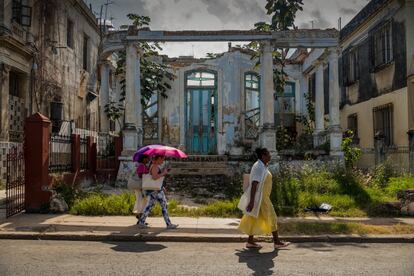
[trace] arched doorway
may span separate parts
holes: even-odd
[[[195,71],[190,71],[185,74],[185,114],[186,136],[186,147],[188,152],[194,154],[215,154],[217,151],[217,95],[217,76],[216,72],[207,70],[193,70]]]

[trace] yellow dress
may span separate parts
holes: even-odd
[[[245,214],[242,218],[238,229],[242,232],[248,235],[262,235],[269,234],[277,230],[277,216],[271,201],[270,196],[272,188],[272,176],[269,172],[265,179],[263,186],[263,193],[259,213],[257,218]]]

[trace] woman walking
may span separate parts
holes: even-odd
[[[272,187],[272,175],[268,169],[268,164],[271,160],[271,156],[269,152],[266,148],[259,148],[255,150],[258,160],[253,166],[251,170],[249,185],[242,197],[239,204],[239,208],[243,211],[244,215],[241,220],[239,227],[240,231],[248,235],[248,239],[246,244],[246,248],[261,248],[261,246],[254,242],[254,235],[264,235],[272,233],[274,244],[274,248],[277,249],[288,246],[289,242],[283,242],[278,238],[277,221],[277,217],[270,198]]]
[[[136,218],[138,219],[137,224],[139,223],[139,220],[147,203],[147,198],[145,194],[145,191],[142,190],[142,186],[141,184],[141,188],[137,189],[134,190],[136,198],[135,205],[134,203],[133,213],[136,214]],[[149,156],[144,154],[139,157],[138,161],[138,165],[136,171],[136,173],[142,184],[142,180],[143,174],[148,174],[149,172],[148,163],[149,165]]]
[[[148,201],[142,215],[139,220],[138,225],[141,228],[146,228],[147,226],[145,223],[146,219],[151,211],[155,205],[156,201],[160,203],[162,211],[163,216],[168,229],[174,229],[179,226],[171,223],[168,213],[167,206],[167,202],[164,191],[164,187],[162,185],[161,190],[147,190],[146,192],[148,199]],[[165,161],[165,157],[160,155],[156,155],[153,159],[152,163],[149,170],[153,180],[159,179],[163,177],[168,173],[169,169],[161,170],[160,166]]]

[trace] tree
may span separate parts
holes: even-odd
[[[169,82],[175,78],[174,74],[168,71],[169,67],[156,61],[156,60],[159,55],[158,51],[162,50],[162,48],[158,42],[148,43],[150,42],[139,42],[138,45],[141,52],[140,66],[141,90],[141,102],[144,111],[147,107],[152,95],[157,93],[166,98],[168,89],[171,89]],[[121,92],[120,102],[124,103],[125,97],[125,77],[126,55],[125,49],[119,53],[117,63],[116,75],[120,76]],[[105,106],[105,111],[109,119],[119,118],[119,115],[123,113],[124,108],[124,104],[112,102]],[[137,28],[142,28],[150,25],[150,17],[146,16],[142,16],[135,14],[127,14],[128,19],[132,20],[132,25]],[[120,27],[123,28],[128,28],[127,24]]]
[[[303,10],[303,0],[267,0],[266,8],[267,14],[272,16],[270,23],[262,22],[257,22],[254,26],[255,30],[268,32],[275,31],[283,31],[291,29],[297,29],[294,23],[297,12]],[[280,49],[275,48],[273,52],[273,56],[275,63],[279,65],[280,68],[276,67],[273,71],[276,95],[281,97],[282,101],[281,105],[283,106],[283,97],[287,76],[286,72],[284,70],[289,49],[279,48]],[[260,56],[260,43],[256,41],[253,41],[247,45],[247,48],[254,51],[256,53],[252,56],[252,60]],[[283,112],[284,108],[281,108],[281,126],[283,129]],[[259,60],[256,65],[260,65],[260,60]]]

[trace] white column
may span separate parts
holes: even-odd
[[[100,88],[99,98],[100,110],[100,131],[104,132],[108,132],[109,130],[109,120],[107,115],[105,112],[105,107],[109,102],[109,80],[110,66],[108,61],[104,61],[101,63],[100,70],[101,79]]]
[[[322,133],[324,130],[324,77],[323,72],[324,72],[322,63],[316,68],[315,83],[316,81],[315,90],[315,129],[313,134],[314,140],[314,147],[319,146],[324,143],[324,139],[322,139]]]
[[[318,134],[324,130],[324,74],[323,65],[321,64],[317,67],[316,74],[316,81],[315,102],[315,134]]]
[[[138,51],[135,45],[130,42],[126,47],[126,72],[125,78],[126,82],[125,95],[125,122],[123,132],[123,150],[122,155],[125,156],[132,155],[136,150],[138,146],[138,134],[137,130],[138,118],[137,103],[138,93],[140,93],[140,86],[139,73],[139,58]]]
[[[342,146],[342,131],[340,125],[340,112],[339,108],[340,102],[340,90],[339,86],[338,63],[338,53],[336,48],[330,49],[329,64],[329,124],[330,146],[330,155],[333,156],[343,157]]]
[[[262,47],[261,64],[261,75],[260,82],[261,86],[260,101],[260,143],[261,147],[265,147],[271,152],[272,156],[276,158],[277,154],[276,147],[276,137],[274,121],[274,91],[273,68],[273,61],[272,52],[273,50],[270,42],[265,42]]]
[[[300,80],[300,97],[298,101],[299,101],[300,110],[296,111],[298,112],[299,111],[301,115],[308,116],[307,104],[306,100],[306,96],[309,92],[308,85],[308,76],[303,74]]]

